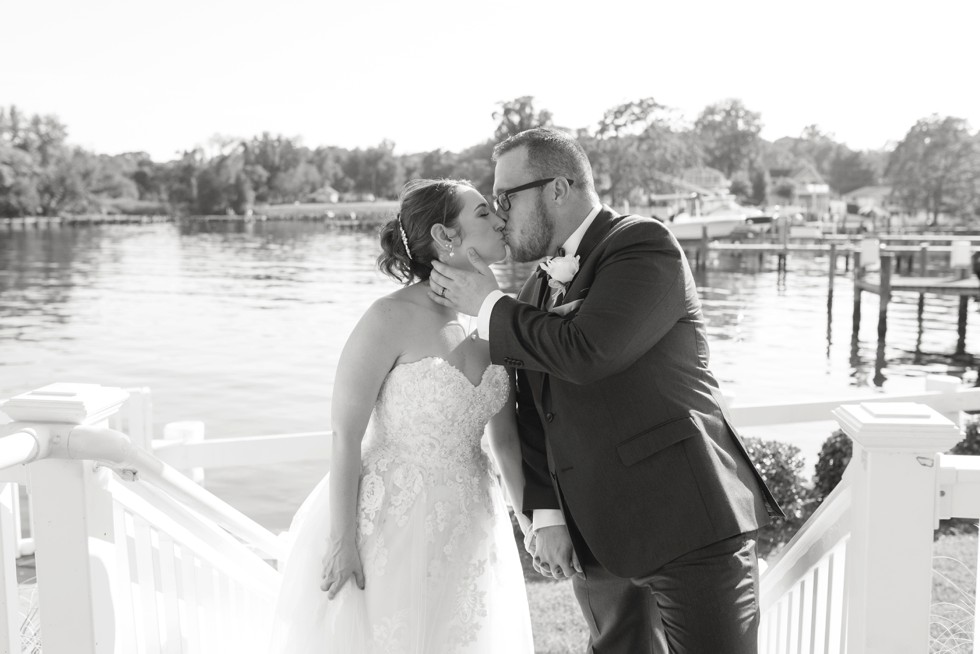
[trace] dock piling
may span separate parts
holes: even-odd
[[[883,252],[880,256],[880,276],[878,338],[880,341],[884,342],[887,329],[887,313],[888,307],[891,297],[891,281],[893,262],[892,263],[893,255]]]
[[[860,260],[861,256],[860,251],[853,252],[854,270],[852,331],[853,336],[856,340],[859,330],[861,315],[861,295],[862,291],[861,284],[863,273]]]
[[[963,356],[966,352],[966,333],[969,297],[966,295],[960,295],[959,300],[957,330],[957,343],[955,352],[955,356]]]

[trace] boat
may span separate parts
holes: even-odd
[[[730,196],[711,195],[707,196],[693,192],[685,197],[687,207],[677,213],[668,216],[663,221],[677,239],[682,241],[701,240],[707,228],[707,238],[714,239],[726,238],[736,232],[748,233],[767,228],[772,219],[757,208],[740,205]]]

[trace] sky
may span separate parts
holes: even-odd
[[[106,155],[141,150],[162,162],[218,136],[247,138],[268,132],[298,139],[307,146],[371,147],[388,138],[398,153],[463,149],[491,138],[499,103],[530,94],[537,109],[551,110],[556,126],[593,128],[609,108],[648,96],[673,109],[675,119],[692,123],[706,106],[733,97],[761,115],[764,139],[798,135],[812,123],[854,149],[879,149],[901,140],[916,121],[935,113],[965,118],[974,130],[980,127],[980,0],[827,0],[809,3],[767,0],[625,0],[579,1],[357,0],[353,1],[247,0],[0,0],[0,106],[56,116],[69,128],[69,142]]]

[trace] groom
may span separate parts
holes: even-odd
[[[659,651],[663,637],[671,653],[756,653],[758,621],[758,571],[754,532],[781,512],[732,427],[716,382],[708,367],[708,348],[700,303],[687,261],[675,238],[661,223],[648,218],[618,215],[600,204],[586,154],[575,140],[558,131],[540,128],[515,135],[495,146],[495,210],[506,220],[505,237],[516,261],[533,261],[552,254],[551,277],[533,274],[515,300],[500,292],[491,270],[471,252],[476,273],[445,267],[435,260],[429,295],[436,302],[479,317],[480,337],[488,338],[492,361],[516,370],[518,418],[526,476],[523,509],[533,521],[533,551],[536,568],[555,577],[573,576],[573,586],[591,633],[589,652],[633,654]]]

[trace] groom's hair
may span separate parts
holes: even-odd
[[[527,147],[527,165],[536,176],[540,178],[563,176],[575,180],[577,187],[595,194],[594,182],[591,165],[583,148],[574,138],[557,129],[540,127],[529,129],[509,137],[496,145],[493,152],[492,161],[496,162],[500,156],[521,147]]]

